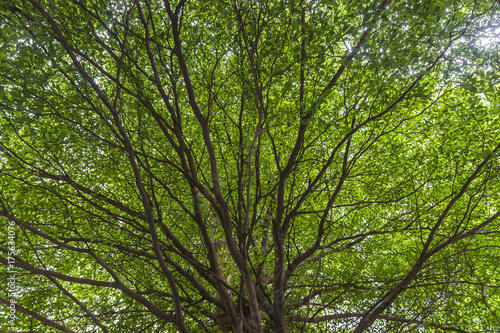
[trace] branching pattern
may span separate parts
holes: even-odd
[[[0,226],[16,225],[15,252],[6,238],[0,239],[0,261],[5,268],[15,263],[19,288],[15,296],[18,320],[12,330],[46,332],[336,332],[497,332],[500,327],[499,223],[500,209],[500,100],[499,3],[494,1],[347,1],[46,0],[4,1],[0,5]],[[2,313],[10,306],[5,269],[0,277]]]

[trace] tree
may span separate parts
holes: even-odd
[[[1,285],[5,319],[12,300],[17,301],[13,330],[83,332],[494,332],[500,328],[499,222],[500,75],[498,3],[485,1],[224,1],[23,0],[1,3],[0,216],[4,236],[0,248],[3,271]],[[14,268],[17,293],[7,284]]]

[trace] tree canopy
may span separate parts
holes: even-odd
[[[6,318],[13,298],[17,319],[6,324],[12,331],[61,332],[495,332],[500,328],[500,221],[500,109],[500,3],[492,1],[221,0],[134,0],[4,0],[0,5],[0,244],[2,315]],[[15,261],[17,293],[9,293],[8,266]]]

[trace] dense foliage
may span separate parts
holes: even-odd
[[[0,243],[2,316],[9,329],[21,331],[66,332],[496,332],[500,329],[499,151],[500,135],[500,29],[499,4],[494,1],[364,1],[234,0],[230,1],[108,0],[3,0],[0,9]],[[18,272],[14,296],[8,286],[9,265],[13,261]],[[17,301],[15,322],[7,317],[12,298]]]

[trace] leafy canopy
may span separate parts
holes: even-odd
[[[4,237],[0,243],[0,260],[5,268],[1,279],[3,315],[7,319],[11,299],[16,299],[16,322],[6,322],[11,330],[46,332],[310,332],[494,332],[500,327],[500,276],[498,272],[500,107],[499,4],[493,1],[297,1],[42,0],[6,1],[0,4],[0,217]],[[7,267],[15,260],[17,293],[9,291]],[[10,247],[7,229],[15,224],[15,254]]]

